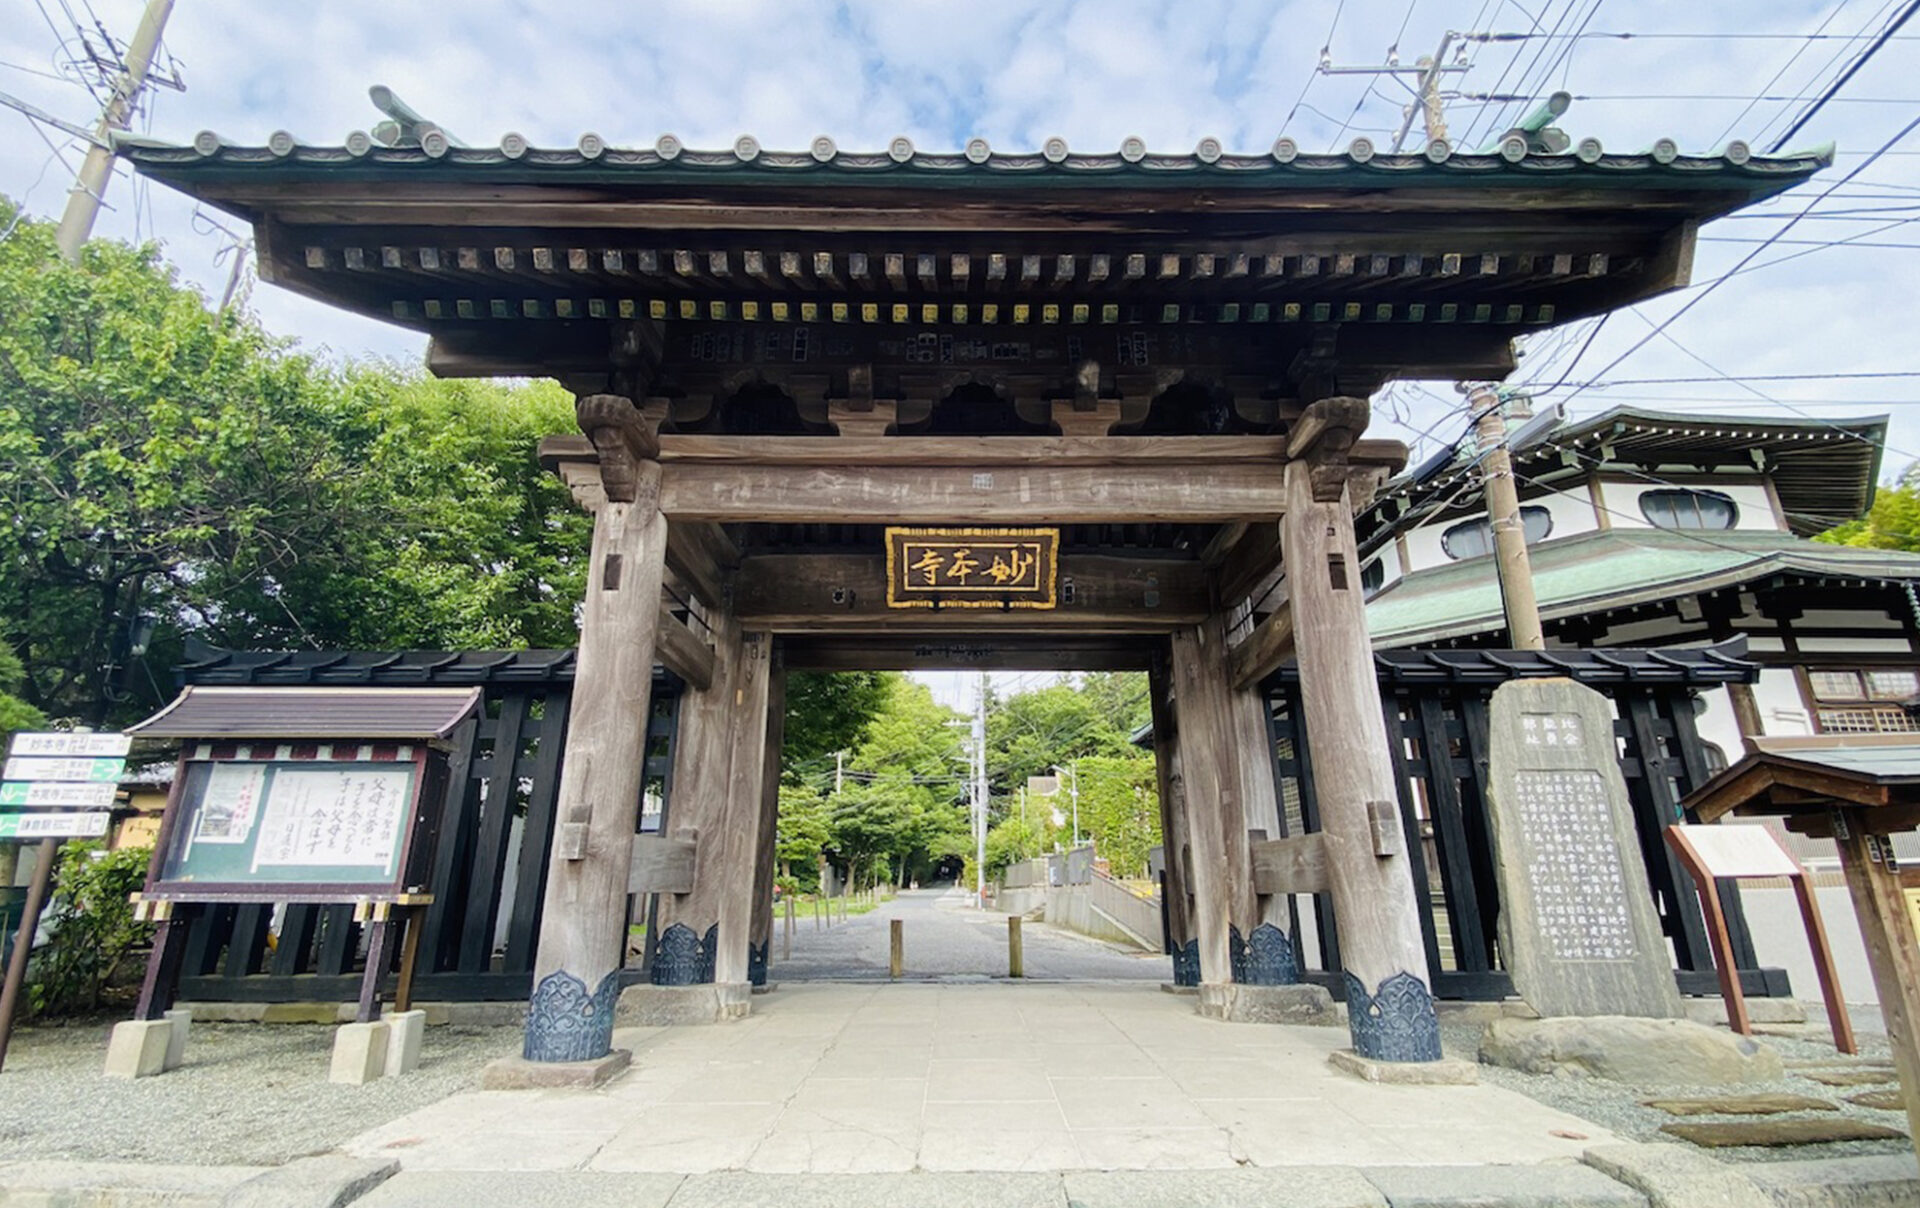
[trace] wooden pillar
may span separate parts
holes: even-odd
[[[609,1053],[623,955],[632,845],[641,797],[657,621],[664,568],[667,522],[658,509],[660,466],[644,460],[626,465],[617,490],[612,482],[580,491],[595,520],[577,664],[528,1017],[524,1054],[529,1061],[559,1062],[593,1060]]]
[[[1171,638],[1171,664],[1178,723],[1175,739],[1184,786],[1193,901],[1193,929],[1197,940],[1203,999],[1208,987],[1233,983],[1244,962],[1244,940],[1258,921],[1252,892],[1246,821],[1223,621],[1217,612],[1201,624],[1176,630]]]
[[[659,938],[651,976],[655,985],[717,984],[743,987],[747,984],[757,848],[761,830],[762,784],[767,740],[770,636],[763,632],[743,633],[732,615],[710,616],[715,648],[714,676],[710,687],[684,694],[675,753],[673,818],[675,835],[692,833],[697,843],[693,889],[685,894],[662,895],[657,915]]]
[[[1264,692],[1258,688],[1231,690],[1229,702],[1245,829],[1275,839],[1283,834],[1271,736]],[[1293,948],[1287,895],[1253,895],[1252,927],[1245,933],[1241,965],[1234,980],[1251,985],[1285,985],[1300,982],[1299,962]],[[1245,875],[1251,887],[1250,857]]]
[[[755,865],[749,945],[748,980],[754,987],[767,985],[771,938],[774,927],[773,892],[775,872],[781,754],[784,736],[786,674],[777,645],[772,649],[768,680],[766,737],[761,777],[761,809],[755,851]]]
[[[1179,773],[1176,740],[1178,716],[1170,699],[1171,677],[1168,653],[1164,648],[1156,650],[1149,674],[1149,691],[1162,829],[1163,868],[1162,899],[1168,952],[1172,960],[1174,985],[1196,987],[1199,983],[1198,948],[1191,921],[1191,902],[1186,853],[1188,847],[1184,779]]]
[[[1351,510],[1344,473],[1317,473],[1314,463],[1298,459],[1287,464],[1288,510],[1282,522],[1282,542],[1300,675],[1302,719],[1313,760],[1317,798],[1330,868],[1351,1033],[1356,1054],[1385,1062],[1440,1060],[1440,1038],[1426,964],[1410,861],[1421,857],[1402,832],[1393,768],[1366,623]]]
[[[1920,1020],[1920,942],[1904,897],[1900,873],[1890,865],[1891,838],[1866,832],[1871,811],[1844,807],[1835,812],[1835,835],[1845,878],[1859,923],[1909,1121],[1910,1134],[1920,1146],[1920,1035],[1915,1029]]]

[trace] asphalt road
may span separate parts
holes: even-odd
[[[776,981],[888,979],[890,919],[902,919],[906,980],[942,980],[1005,979],[1007,972],[1007,916],[969,907],[969,894],[949,886],[905,891],[870,913],[827,924],[816,920],[807,904],[797,904],[791,954],[784,957],[784,910],[777,912],[772,944],[770,978]],[[1103,980],[1162,981],[1170,978],[1170,963],[1165,955],[1139,953],[1038,922],[1023,923],[1025,974],[1031,980]]]

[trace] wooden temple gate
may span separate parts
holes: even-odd
[[[596,519],[532,981],[526,1057],[552,1063],[596,1059],[609,1047],[635,863],[676,870],[660,909],[656,979],[708,982],[740,1010],[765,935],[783,666],[1134,667],[1151,673],[1167,834],[1192,856],[1173,870],[1204,1009],[1229,1014],[1243,987],[1293,975],[1270,949],[1285,907],[1254,890],[1247,821],[1276,811],[1262,682],[1294,658],[1355,1050],[1376,1060],[1431,1061],[1440,1054],[1411,850],[1398,840],[1397,776],[1364,622],[1352,512],[1406,457],[1398,442],[1367,439],[1368,397],[1393,378],[1501,379],[1515,367],[1513,337],[1684,285],[1698,223],[1791,186],[1823,164],[1819,156],[1607,154],[1590,141],[1568,155],[1517,132],[1491,153],[1380,154],[1364,139],[1342,154],[1228,155],[1211,139],[1190,155],[1154,155],[1133,139],[1116,154],[999,154],[977,139],[961,154],[922,154],[901,138],[881,154],[845,153],[824,137],[803,153],[770,152],[748,137],[726,151],[612,148],[591,134],[570,150],[457,147],[428,127],[392,146],[307,147],[281,134],[264,147],[130,145],[140,171],[253,224],[263,279],[429,335],[428,367],[445,376],[547,376],[574,392],[580,435],[555,435],[540,453]],[[1037,607],[913,607],[886,530],[920,525],[963,530],[980,541],[1038,527],[1056,535],[1057,575]],[[657,661],[682,681],[670,832],[635,845]]]

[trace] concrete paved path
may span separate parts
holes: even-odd
[[[868,985],[790,983],[753,1001],[753,1017],[730,1025],[621,1030],[615,1042],[635,1050],[634,1068],[599,1091],[467,1092],[408,1114],[347,1143],[351,1155],[399,1161],[404,1171],[856,1172],[1125,1170],[1510,1163],[1568,1159],[1615,1138],[1599,1127],[1497,1086],[1399,1087],[1367,1084],[1329,1070],[1325,1055],[1347,1043],[1345,1029],[1226,1024],[1198,1018],[1190,1000],[1145,984],[1035,983]]]
[[[770,970],[772,980],[887,980],[890,919],[903,920],[907,980],[976,976],[1004,978],[1007,973],[1007,916],[970,907],[970,894],[955,887],[908,890],[867,914],[826,925],[797,905],[791,957],[785,956],[784,918],[777,915]],[[1026,976],[1038,980],[1167,980],[1172,975],[1169,959],[1163,954],[1139,953],[1042,923],[1022,924]]]

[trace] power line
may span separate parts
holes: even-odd
[[[1777,152],[1815,116],[1822,107],[1862,69],[1887,42],[1920,8],[1920,0],[1908,0],[1907,4],[1887,25],[1882,32],[1854,61],[1768,148],[1769,153]]]

